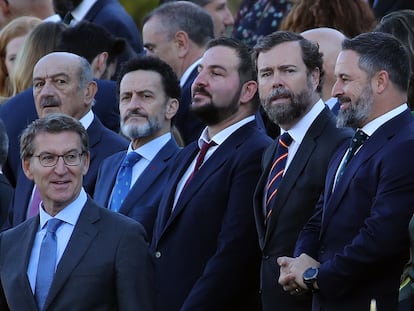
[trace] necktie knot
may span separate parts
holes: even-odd
[[[61,225],[62,221],[59,219],[55,218],[51,218],[47,223],[46,229],[48,233],[55,233],[59,226]]]
[[[132,167],[139,161],[141,157],[138,153],[134,152],[129,152],[125,158],[122,164],[123,167]]]
[[[283,147],[288,148],[291,144],[293,140],[293,139],[288,132],[284,132],[279,138],[279,145],[280,143]]]
[[[355,133],[351,140],[350,147],[349,146],[350,152],[355,153],[358,148],[363,144],[364,144],[368,137],[368,135],[364,132],[362,130],[358,129]]]

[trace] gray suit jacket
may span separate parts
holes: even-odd
[[[89,198],[84,206],[69,242],[58,265],[54,279],[46,301],[44,310],[82,310],[86,311],[95,310],[153,310],[153,264],[150,257],[143,227],[138,223],[120,214],[112,212],[100,207]],[[39,225],[39,216],[30,219],[16,227],[4,232],[0,236],[0,310],[33,311],[38,310],[27,276],[27,269],[35,236]]]

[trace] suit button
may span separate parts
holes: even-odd
[[[159,251],[155,252],[155,258],[157,258],[157,259],[161,257],[161,253],[162,252]]]

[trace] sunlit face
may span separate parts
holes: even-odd
[[[47,55],[38,61],[34,69],[33,76],[33,95],[35,100],[36,108],[39,118],[52,113],[63,113],[78,119],[85,115],[90,108],[90,103],[92,99],[89,95],[87,87],[81,89],[79,80],[80,66],[79,59],[72,54],[66,53],[53,53]]]
[[[55,210],[61,210],[76,199],[80,192],[82,186],[83,176],[87,173],[89,166],[89,154],[85,153],[81,159],[81,164],[77,166],[67,166],[60,157],[56,165],[52,167],[45,167],[40,164],[39,159],[36,155],[47,153],[58,155],[62,155],[72,151],[82,152],[81,138],[77,133],[69,131],[65,131],[60,133],[50,133],[42,132],[37,134],[34,140],[34,156],[22,162],[24,172],[28,178],[34,181],[40,193],[44,206],[47,211]]]
[[[171,117],[175,114],[167,113],[167,108],[170,104],[170,100],[164,92],[160,74],[154,71],[140,70],[128,72],[122,79],[120,85],[120,103],[119,107],[121,120],[121,129],[123,133],[132,140],[140,139],[151,140],[170,130]]]
[[[162,60],[171,66],[176,73],[178,58],[176,44],[174,38],[169,38],[165,27],[162,22],[157,16],[153,16],[144,24],[142,32],[143,36],[143,40],[144,46],[148,55],[160,58]]]
[[[259,95],[262,104],[270,119],[281,126],[290,125],[300,119],[309,109],[313,103],[314,97],[319,80],[319,73],[316,69],[312,74],[309,74],[306,66],[303,61],[301,47],[297,41],[280,43],[266,52],[260,52],[257,59]]]
[[[228,47],[220,46],[216,46],[207,50],[204,54],[198,68],[199,72],[192,86],[192,101],[191,110],[208,125],[214,125],[227,119],[239,110],[239,102],[241,90],[241,85],[238,71],[239,63],[239,58],[234,50]]]
[[[373,91],[370,80],[366,72],[360,69],[358,65],[359,60],[359,56],[356,52],[349,50],[341,51],[338,57],[335,69],[335,74],[337,78],[332,90],[332,95],[338,98],[341,105],[337,118],[337,127],[344,127],[348,126],[357,128],[361,127],[370,121],[373,102]]]
[[[11,80],[12,76],[13,78],[14,69],[14,65],[17,53],[19,52],[23,44],[24,40],[26,36],[19,36],[21,37],[12,38],[6,46],[5,64],[6,66],[7,72]]]
[[[213,20],[214,28],[214,33],[215,37],[225,36],[229,36],[231,32],[231,28],[234,23],[234,19],[232,13],[231,13],[226,0],[211,0],[208,4],[203,7],[211,16]]]

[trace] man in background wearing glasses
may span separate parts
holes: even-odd
[[[144,228],[138,223],[125,216],[117,214],[100,207],[88,196],[82,186],[82,180],[89,167],[88,135],[80,122],[73,118],[63,114],[52,114],[32,122],[23,133],[20,141],[23,172],[28,178],[34,181],[42,199],[38,216],[30,219],[10,230],[5,231],[0,237],[0,310],[37,310],[61,310],[153,310],[153,273],[152,260],[149,253]]]
[[[89,195],[93,196],[98,169],[103,159],[117,152],[128,148],[128,141],[119,135],[104,127],[100,121],[91,110],[97,90],[97,86],[93,79],[91,67],[87,60],[75,54],[63,52],[55,52],[47,55],[40,59],[34,68],[33,77],[33,93],[38,116],[43,117],[52,113],[62,113],[70,116],[80,121],[87,130],[89,140],[90,166],[83,179],[83,186]],[[33,183],[20,170],[17,175],[16,192],[9,213],[5,228],[13,227],[27,219],[38,214],[40,199],[39,193]]]

